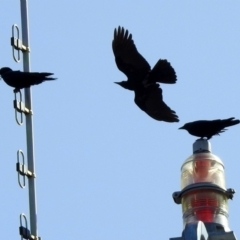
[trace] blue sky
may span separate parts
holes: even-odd
[[[192,154],[192,145],[196,138],[177,129],[185,123],[196,120],[240,117],[239,103],[240,29],[240,1],[187,1],[183,0],[141,1],[56,1],[29,1],[29,17],[31,57],[31,71],[52,71],[59,80],[32,87],[33,99],[35,150],[37,178],[38,224],[39,235],[45,239],[63,239],[76,238],[84,240],[163,239],[180,236],[182,231],[182,219],[181,206],[174,203],[172,199],[172,192],[180,190],[180,168],[185,159]],[[162,85],[164,101],[179,114],[180,122],[171,124],[153,120],[138,108],[133,101],[133,92],[124,90],[112,82],[127,79],[116,67],[111,46],[114,28],[120,25],[128,29],[132,34],[138,50],[152,66],[161,58],[170,61],[177,74],[178,80],[175,85]],[[18,239],[19,215],[22,211],[28,215],[28,192],[19,188],[15,168],[17,150],[21,149],[26,153],[25,126],[20,127],[15,123],[13,105],[13,90],[1,80],[0,95],[1,122],[0,133],[2,140],[0,153],[2,165],[0,193],[2,239]],[[225,165],[227,187],[236,189],[236,193],[233,201],[229,201],[229,226],[239,238],[240,195],[239,172],[240,166],[239,139],[240,125],[230,128],[224,133],[211,139],[213,153],[220,157]],[[12,24],[17,23],[21,28],[20,9],[20,2],[12,0],[2,1],[0,10],[1,58],[1,67],[8,66],[15,70],[22,70],[22,62],[18,64],[12,60],[10,41]]]

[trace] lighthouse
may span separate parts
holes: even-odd
[[[170,240],[236,240],[234,232],[230,230],[228,219],[228,200],[233,198],[235,191],[231,188],[226,188],[225,174],[223,161],[217,156],[212,153],[210,142],[204,139],[197,139],[193,145],[193,154],[184,161],[181,168],[181,191],[174,192],[173,195],[174,203],[182,205],[183,227],[182,237],[170,238]]]

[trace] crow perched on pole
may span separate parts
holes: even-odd
[[[54,74],[52,73],[44,72],[38,73],[40,72],[28,72],[14,71],[10,68],[6,67],[4,67],[0,69],[0,74],[2,79],[10,86],[16,89],[17,90],[24,88],[29,88],[30,86],[39,84],[45,81],[54,80],[57,78],[47,77]]]
[[[236,119],[235,120],[233,116],[232,118],[226,119],[221,120],[221,119],[214,120],[210,121],[205,120],[201,120],[187,123],[183,126],[178,129],[183,129],[187,130],[190,134],[201,138],[202,140],[204,137],[208,140],[214,135],[220,135],[220,133],[222,133],[227,130],[226,127],[232,126],[240,123],[240,120]]]
[[[151,117],[158,121],[175,122],[179,121],[178,117],[175,111],[172,110],[164,103],[162,95],[162,90],[159,86],[159,82],[161,83],[174,84],[177,79],[176,74],[173,68],[167,60],[160,59],[152,69],[148,63],[140,53],[138,52],[131,35],[122,27],[117,27],[119,28],[114,30],[114,38],[112,42],[112,47],[117,67],[128,77],[127,81],[115,82],[124,88],[135,92],[135,98],[134,100],[138,107],[145,112]]]

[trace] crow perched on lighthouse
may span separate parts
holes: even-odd
[[[220,135],[220,133],[222,133],[227,130],[226,127],[229,127],[240,123],[240,120],[236,119],[234,117],[227,119],[220,120],[222,119],[213,120],[211,121],[205,120],[201,120],[187,123],[183,126],[178,129],[184,129],[188,131],[189,133],[190,134],[202,138],[200,139],[207,138],[208,141],[212,136],[216,135]]]

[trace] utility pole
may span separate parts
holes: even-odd
[[[186,159],[181,168],[181,191],[175,192],[173,194],[173,198],[176,204],[182,204],[183,222],[184,229],[181,237],[174,238],[170,238],[170,240],[236,240],[234,232],[230,230],[228,223],[228,199],[232,199],[235,192],[232,188],[226,189],[225,182],[224,165],[220,158],[211,153],[211,146],[209,141],[202,139],[198,139],[193,145],[193,155],[192,155]]]
[[[38,237],[37,220],[37,212],[36,189],[36,181],[34,151],[33,117],[32,104],[31,88],[25,88],[24,91],[25,102],[22,101],[22,94],[20,90],[14,90],[15,98],[14,103],[15,113],[15,117],[18,124],[21,125],[23,124],[23,114],[25,115],[26,127],[26,134],[27,156],[27,166],[25,163],[24,154],[22,150],[18,150],[17,155],[18,160],[17,165],[18,177],[18,181],[21,188],[25,187],[26,176],[28,180],[29,204],[30,230],[28,228],[28,223],[27,218],[24,213],[20,215],[20,228],[19,228],[22,239],[39,240],[42,238]],[[13,57],[16,62],[20,62],[21,57],[20,51],[22,52],[23,62],[23,70],[26,72],[30,72],[30,47],[29,32],[28,13],[28,9],[27,0],[20,0],[21,17],[22,33],[22,40],[20,39],[19,34],[19,29],[17,25],[13,25],[12,30],[12,34],[11,43],[13,50]],[[17,33],[17,37],[14,36],[15,32]]]

